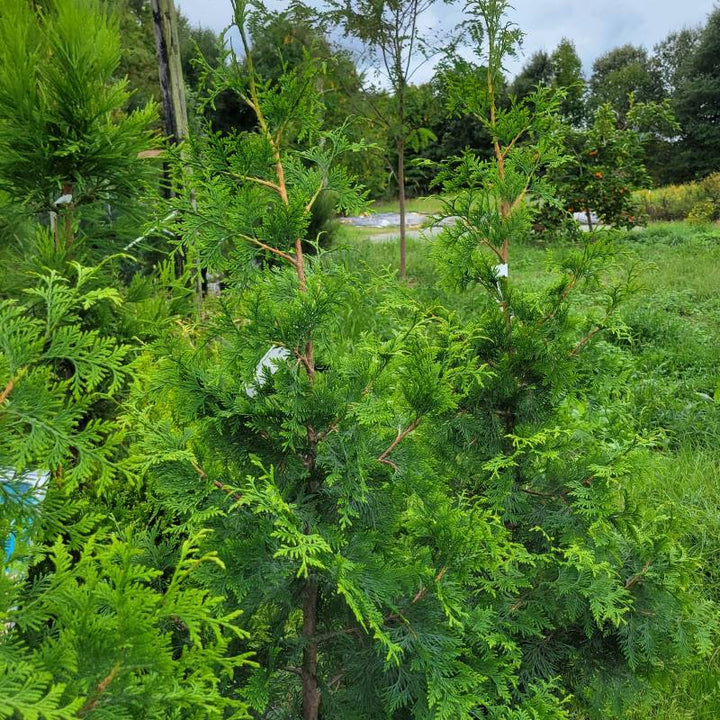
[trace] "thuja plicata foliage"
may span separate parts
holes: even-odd
[[[553,201],[546,171],[564,162],[556,113],[559,98],[541,90],[521,103],[501,108],[496,98],[502,63],[521,37],[504,19],[504,2],[472,3],[472,29],[484,64],[453,78],[448,92],[457,111],[479,117],[493,137],[494,159],[484,162],[469,154],[447,165],[448,215],[457,218],[438,241],[438,265],[449,282],[484,289],[471,322],[438,308],[424,308],[385,277],[373,282],[322,254],[308,257],[303,244],[313,204],[322,192],[333,192],[348,211],[362,203],[362,193],[336,164],[342,153],[362,150],[345,139],[343,129],[324,130],[316,74],[323,71],[309,59],[271,84],[256,75],[245,27],[251,7],[238,2],[234,14],[246,57],[222,65],[214,85],[234,90],[257,117],[257,131],[231,136],[201,135],[178,160],[187,190],[175,204],[177,232],[206,269],[224,273],[224,290],[199,323],[186,323],[161,350],[148,393],[137,396],[138,463],[155,490],[166,534],[178,537],[208,530],[203,547],[223,562],[204,567],[204,583],[241,615],[250,640],[237,642],[237,651],[252,651],[257,667],[238,670],[234,689],[258,717],[351,718],[565,717],[575,705],[607,709],[597,688],[654,681],[655,669],[708,647],[713,623],[687,590],[693,566],[670,540],[664,518],[628,504],[624,491],[651,440],[637,435],[626,419],[600,406],[592,372],[603,336],[623,332],[614,311],[635,286],[635,274],[612,270],[613,247],[599,239],[566,256],[549,288],[528,292],[512,282],[512,242],[527,234],[538,206]],[[578,295],[592,310],[581,315],[573,309]]]
[[[137,155],[148,148],[157,111],[151,103],[129,114],[122,112],[130,96],[126,79],[118,79],[116,74],[122,53],[117,19],[95,0],[50,0],[44,3],[9,0],[0,7],[0,188],[14,205],[29,213],[48,212],[56,214],[55,245],[68,247],[74,243],[78,220],[87,210],[108,203],[116,203],[116,212],[138,197],[147,163]]]
[[[208,269],[224,271],[226,289],[201,325],[184,327],[162,351],[148,406],[138,400],[138,416],[147,418],[138,442],[138,458],[156,491],[168,533],[179,536],[208,529],[207,550],[217,554],[226,569],[205,567],[207,585],[222,593],[242,615],[257,668],[237,674],[237,691],[260,717],[463,717],[482,706],[501,707],[511,696],[517,657],[495,642],[488,607],[493,596],[515,586],[514,550],[498,520],[482,508],[450,494],[444,472],[421,440],[437,416],[452,409],[475,386],[484,383],[488,370],[442,322],[440,327],[402,292],[370,287],[351,270],[304,252],[303,240],[314,202],[322,192],[335,192],[340,206],[352,209],[362,204],[362,192],[337,164],[341,154],[362,149],[345,140],[343,129],[322,130],[322,100],[316,93],[318,67],[309,60],[270,85],[255,75],[245,28],[249,6],[237,2],[234,19],[247,53],[243,63],[225,65],[225,81],[256,114],[257,131],[227,138],[207,134],[193,141],[179,162],[193,171],[185,175],[189,193],[177,203],[181,234]],[[485,558],[480,586],[474,582],[478,552]],[[487,602],[470,603],[473,593]],[[383,326],[367,321],[376,314]]]
[[[436,262],[447,283],[459,288],[481,289],[473,318],[463,327],[478,358],[491,369],[488,379],[460,401],[456,412],[444,422],[437,449],[457,464],[456,489],[494,512],[528,554],[517,594],[500,602],[497,619],[518,644],[521,655],[517,692],[542,678],[562,677],[563,691],[574,695],[573,704],[614,716],[668,681],[667,672],[710,648],[714,626],[710,609],[688,592],[694,566],[675,539],[672,525],[663,513],[633,505],[628,492],[654,440],[637,432],[617,395],[620,386],[598,385],[597,368],[623,375],[611,342],[626,332],[615,311],[637,287],[637,268],[617,256],[611,237],[589,233],[582,244],[550,264],[546,286],[526,288],[513,280],[512,245],[527,238],[538,211],[553,204],[553,191],[547,180],[573,160],[563,157],[562,134],[557,131],[554,97],[541,89],[527,99],[499,107],[495,96],[503,61],[515,51],[521,34],[504,17],[508,5],[501,0],[470,3],[481,64],[468,76],[451,79],[449,91],[454,106],[479,118],[493,138],[494,158],[483,161],[469,153],[451,163],[441,179],[451,196],[445,215],[455,219],[438,240]]]
[[[86,325],[84,314],[100,305],[120,302],[117,290],[93,283],[97,270],[76,265],[73,283],[51,271],[38,277],[23,301],[5,300],[0,305],[0,535],[4,544],[0,573],[0,718],[44,719],[166,717],[226,717],[225,710],[243,704],[224,699],[217,693],[220,677],[244,659],[226,654],[229,637],[242,634],[232,614],[219,610],[220,600],[189,581],[203,561],[219,562],[215,556],[198,552],[197,537],[183,539],[169,564],[158,568],[153,541],[146,531],[115,525],[101,496],[109,485],[133,481],[119,453],[123,432],[117,420],[103,416],[102,405],[115,399],[127,379],[130,347]]]
[[[310,231],[314,207],[328,195],[346,212],[362,210],[365,192],[345,170],[344,157],[367,149],[347,136],[348,126],[326,127],[321,83],[324,66],[309,55],[268,82],[256,73],[248,30],[261,4],[236,0],[233,19],[242,49],[203,69],[215,94],[233,92],[255,120],[251,131],[219,135],[206,127],[168,155],[175,192],[152,228],[171,233],[189,266],[220,278],[218,291],[172,317],[173,296],[155,307],[138,289],[111,286],[103,269],[65,260],[62,272],[37,266],[26,288],[0,301],[0,623],[0,719],[205,718],[451,720],[486,717],[507,720],[619,717],[652,704],[683,667],[710,652],[716,628],[712,608],[695,596],[696,566],[680,545],[671,517],[632,501],[628,488],[644,472],[656,440],[636,429],[621,383],[625,367],[613,343],[628,335],[617,310],[638,285],[637,270],[618,255],[611,237],[597,232],[548,262],[547,283],[524,287],[514,279],[514,247],[527,238],[539,212],[558,203],[550,178],[570,161],[557,115],[562,95],[547,89],[510,103],[499,100],[503,64],[522,40],[502,0],[475,0],[466,7],[478,57],[447,76],[450,111],[480,120],[493,142],[489,160],[468,152],[443,164],[438,181],[447,190],[446,227],[436,240],[435,262],[448,296],[462,297],[457,310],[425,304],[392,275],[340,261]],[[45,245],[62,254],[67,236],[40,229]],[[52,7],[95,8],[89,0],[57,0]],[[134,296],[153,320],[125,309]],[[89,125],[85,130],[103,147],[104,129]],[[64,182],[64,176],[53,175],[46,195]]]
[[[148,147],[152,108],[127,116],[121,111],[128,94],[113,75],[119,58],[118,29],[104,7],[92,0],[55,0],[37,8],[30,3],[11,0],[0,9],[2,116],[0,120],[0,186],[15,211],[1,231],[6,273],[0,288],[0,718],[11,720],[67,720],[79,718],[221,718],[246,716],[244,702],[221,695],[220,686],[246,658],[227,651],[231,640],[244,635],[235,616],[194,579],[201,564],[219,559],[199,548],[200,536],[187,536],[169,548],[147,525],[141,485],[127,461],[127,445],[118,407],[137,372],[131,366],[140,337],[153,337],[174,301],[163,289],[170,281],[165,264],[156,281],[136,277],[126,289],[111,274],[111,219],[106,219],[92,255],[106,254],[99,266],[89,267],[71,259],[87,255],[88,227],[78,234],[78,221],[98,201],[119,207],[136,193],[141,151]]]

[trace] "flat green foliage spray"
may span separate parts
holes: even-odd
[[[98,270],[75,264],[73,283],[51,271],[36,277],[22,300],[0,301],[0,625],[0,718],[69,720],[76,718],[215,718],[245,716],[243,702],[224,699],[217,691],[220,678],[245,660],[226,651],[231,638],[241,634],[231,613],[218,611],[222,598],[211,596],[191,579],[205,561],[219,562],[214,555],[198,552],[198,537],[184,539],[162,569],[154,561],[160,553],[147,533],[116,525],[104,496],[111,486],[126,484],[132,479],[119,457],[124,432],[116,419],[98,413],[103,404],[117,399],[130,374],[127,363],[132,349],[102,331],[88,327],[83,314],[121,299],[116,290],[97,283]],[[127,508],[115,507],[114,514],[128,516]]]
[[[535,708],[547,708],[544,718],[563,717],[553,680],[538,679],[517,693],[521,651],[499,620],[500,601],[526,584],[519,569],[530,558],[490,509],[452,490],[444,457],[437,457],[431,440],[438,423],[481,392],[492,374],[466,334],[412,300],[410,292],[382,274],[369,281],[324,253],[309,257],[303,242],[312,207],[322,192],[334,192],[342,209],[361,206],[363,195],[337,162],[342,153],[363,150],[345,140],[344,129],[323,130],[317,64],[309,58],[270,83],[256,75],[245,29],[251,6],[238,1],[234,16],[245,51],[242,60],[230,56],[215,74],[213,87],[233,89],[256,115],[256,131],[224,137],[207,133],[190,141],[180,159],[187,187],[175,203],[183,241],[208,269],[225,275],[220,296],[207,302],[198,321],[183,323],[159,351],[159,368],[151,374],[149,392],[137,396],[137,462],[155,493],[166,538],[206,532],[203,550],[217,554],[224,567],[204,565],[204,583],[213,592],[227,597],[228,611],[240,610],[250,639],[232,644],[233,651],[252,651],[256,670],[240,669],[224,687],[229,696],[244,698],[256,717],[360,720],[384,718],[524,717]]]
[[[236,623],[237,612],[224,610],[221,596],[213,596],[195,580],[198,568],[219,558],[198,548],[203,535],[187,536],[170,546],[146,527],[143,494],[126,461],[125,429],[118,417],[122,398],[135,377],[139,337],[149,338],[171,316],[168,269],[153,281],[136,276],[127,289],[112,276],[112,249],[117,240],[115,217],[137,201],[142,161],[137,155],[151,142],[152,105],[128,115],[121,110],[130,96],[115,74],[121,51],[118,27],[101,0],[54,0],[42,3],[8,0],[0,9],[0,164],[2,264],[6,271],[0,284],[0,717],[4,720],[202,719],[247,717],[245,702],[220,693],[221,684],[247,659],[227,649],[233,640],[245,636]],[[86,257],[103,258],[98,266],[88,266]]]

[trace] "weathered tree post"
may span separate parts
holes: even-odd
[[[182,70],[176,11],[173,0],[151,0],[155,33],[158,64],[166,133],[175,142],[179,142],[188,136],[188,123],[185,92]]]
[[[176,8],[173,0],[151,0],[156,43],[156,49],[164,115],[165,132],[173,143],[178,143],[188,137],[189,132],[186,101],[181,59]],[[183,251],[179,250],[176,256],[176,271],[179,277],[184,270],[185,260]],[[165,165],[166,187],[165,192],[168,197],[173,195],[167,167]],[[198,273],[198,292],[201,299],[203,292],[203,281],[202,274]]]

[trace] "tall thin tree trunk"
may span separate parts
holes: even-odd
[[[588,232],[592,233],[594,229],[594,226],[592,220],[592,216],[590,208],[586,208],[586,215],[588,227]]]
[[[400,226],[400,278],[406,277],[406,258],[407,254],[406,241],[406,209],[405,182],[404,155],[405,147],[404,136],[398,140],[398,192],[399,204]]]
[[[317,666],[318,662],[318,647],[316,639],[317,621],[318,586],[316,581],[308,579],[303,587],[302,596],[303,621],[302,630],[302,635],[304,643],[301,673],[302,677],[302,720],[318,720],[320,703],[320,692],[318,686]]]

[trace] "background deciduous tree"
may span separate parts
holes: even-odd
[[[433,33],[423,32],[422,25],[424,17],[433,6],[439,4],[438,0],[384,0],[380,3],[373,0],[328,0],[327,4],[331,9],[330,18],[342,27],[347,36],[355,37],[363,43],[375,63],[374,67],[382,72],[392,91],[393,105],[391,115],[383,116],[381,112],[376,113],[378,121],[386,125],[394,142],[397,159],[396,176],[400,216],[400,276],[406,276],[406,234],[405,217],[406,213],[405,162],[406,145],[411,131],[420,132],[416,122],[408,113],[407,102],[408,87],[419,66],[439,52],[442,40],[449,51],[451,42],[449,36],[438,36],[437,28]],[[450,4],[455,0],[443,0],[444,4]]]
[[[646,49],[628,44],[611,50],[595,60],[589,81],[590,107],[592,112],[605,103],[609,103],[622,119],[631,107],[629,97],[632,93],[636,102],[658,102],[664,98],[664,90],[661,75],[651,60]]]

